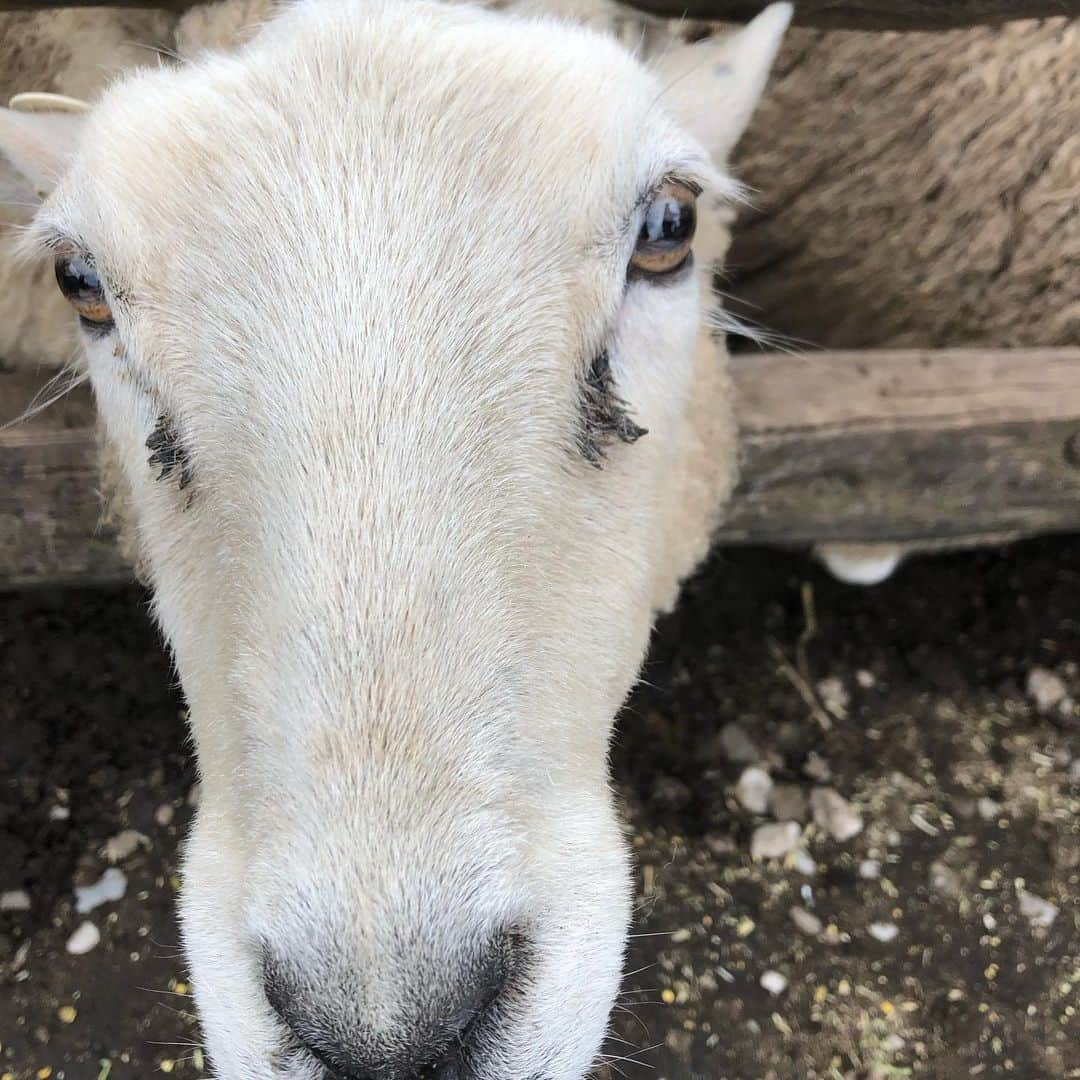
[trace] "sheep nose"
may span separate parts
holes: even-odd
[[[506,990],[514,966],[508,952],[505,935],[499,935],[476,962],[463,964],[451,983],[432,973],[418,992],[410,993],[409,1015],[398,1015],[389,1031],[373,1029],[365,1019],[365,1010],[328,996],[304,980],[289,976],[289,968],[268,958],[264,963],[264,988],[267,999],[296,1042],[323,1067],[325,1080],[469,1080],[475,1073],[470,1061],[494,1015],[496,1002]]]
[[[325,1053],[316,1047],[305,1044],[306,1049],[322,1062],[324,1069],[324,1080],[392,1080],[448,1080],[465,1080],[473,1074],[466,1073],[462,1058],[462,1048],[456,1046],[444,1060],[432,1062],[416,1071],[406,1073],[379,1071],[366,1071],[352,1067],[354,1062],[349,1058],[349,1068],[339,1068],[328,1063]],[[350,1058],[347,1054],[342,1057]]]
[[[449,1061],[443,1064],[432,1066],[410,1076],[407,1080],[465,1080],[466,1075],[455,1061]],[[371,1073],[341,1072],[325,1066],[324,1080],[378,1080],[377,1074]],[[380,1077],[388,1074],[379,1074]]]

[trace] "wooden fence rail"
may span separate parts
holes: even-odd
[[[910,541],[930,545],[959,545],[1080,529],[1080,349],[867,351],[799,355],[741,355],[733,358],[742,434],[742,477],[719,542],[799,545],[824,541]],[[101,525],[91,401],[82,390],[33,419],[0,433],[0,584],[104,582],[128,577],[110,531]],[[0,424],[23,410],[44,377],[0,373]]]
[[[999,23],[1016,19],[1080,15],[1080,0],[797,0],[795,21],[805,25],[853,29],[945,29],[987,23]],[[663,17],[724,21],[746,21],[766,6],[768,0],[631,0],[630,6]],[[182,10],[193,5],[193,0],[24,0],[0,0],[0,10],[38,10],[59,7],[117,6]]]

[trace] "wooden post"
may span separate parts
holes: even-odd
[[[733,358],[741,430],[742,476],[718,542],[799,545],[827,541],[907,541],[929,546],[952,546],[1017,538],[1052,531],[1080,530],[1080,348],[1069,349],[834,352],[802,355],[742,354]],[[129,576],[109,531],[101,527],[91,403],[82,389],[48,412],[0,434],[0,584],[121,581]],[[25,407],[43,378],[0,373],[0,424]]]

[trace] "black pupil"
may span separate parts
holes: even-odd
[[[676,246],[682,244],[693,235],[695,220],[695,208],[692,202],[682,202],[673,197],[665,196],[659,198],[650,206],[643,222],[639,239],[639,245],[651,245]]]
[[[102,294],[102,288],[99,276],[86,260],[77,256],[57,260],[56,266],[56,277],[60,288],[66,297],[72,300],[90,301],[100,298]]]

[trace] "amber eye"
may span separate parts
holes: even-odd
[[[64,254],[57,257],[55,263],[55,274],[60,289],[84,322],[91,328],[103,330],[112,325],[112,314],[105,298],[102,284],[99,276],[86,257],[76,255]]]
[[[654,194],[646,209],[630,265],[631,270],[646,275],[663,275],[681,268],[689,257],[696,224],[696,196],[694,191],[679,182],[667,182]]]

